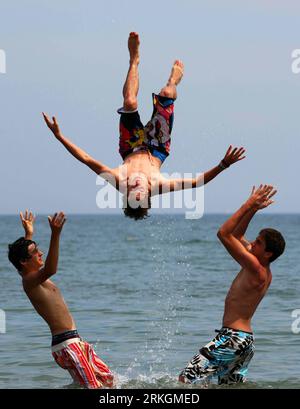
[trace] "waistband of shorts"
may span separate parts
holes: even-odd
[[[64,341],[59,344],[57,344],[53,346],[51,346],[51,351],[53,352],[57,352],[68,347],[69,345],[74,343],[78,343],[82,341],[81,338],[77,337],[76,338],[72,338]]]
[[[152,93],[152,95],[153,101],[155,97],[156,98],[160,104],[160,105],[164,107],[164,108],[169,107],[169,106],[174,104],[175,98],[171,98],[166,96],[163,96],[158,94]]]
[[[69,330],[62,333],[58,334],[52,336],[52,342],[51,346],[54,346],[59,344],[67,340],[74,338],[80,338],[78,333],[76,329],[74,330]]]
[[[253,336],[253,332],[249,332],[242,330],[236,329],[229,327],[223,327],[219,330],[215,329],[217,330],[214,331],[219,333],[225,331],[223,330],[228,330],[232,331],[237,332],[248,334]]]
[[[122,107],[118,109],[117,108],[117,113],[120,114],[133,114],[139,111],[138,110],[138,109],[133,110],[129,111],[131,110],[126,110]]]

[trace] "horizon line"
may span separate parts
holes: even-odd
[[[79,213],[71,212],[65,212],[65,215],[80,216],[105,216],[109,215],[116,216],[124,216],[123,213],[108,212],[94,213],[93,212],[89,213],[83,213],[77,212]],[[300,212],[271,212],[273,213],[267,212],[269,213],[259,213],[257,214],[274,215],[300,215]],[[161,212],[157,213],[152,213],[152,215],[158,215],[156,216],[166,215],[170,216],[175,215],[183,215],[186,213],[184,212],[174,212],[170,213],[164,212]],[[235,213],[233,212],[206,212],[208,213],[204,213],[202,217],[206,216],[207,215],[229,215]],[[19,213],[0,213],[0,217],[3,216],[18,216],[19,218]],[[46,215],[53,214],[53,212],[47,212],[41,211],[43,212],[33,212],[35,216],[36,215]]]

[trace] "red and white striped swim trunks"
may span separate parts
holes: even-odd
[[[114,377],[109,368],[96,354],[90,344],[78,338],[72,338],[51,347],[53,356],[57,364],[64,369],[68,370],[73,379],[76,383],[91,389],[106,387],[113,387],[113,383]]]

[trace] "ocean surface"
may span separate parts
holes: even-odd
[[[59,287],[74,317],[81,337],[93,344],[97,353],[118,376],[117,388],[182,388],[177,381],[178,374],[197,351],[215,336],[215,330],[221,327],[224,300],[229,287],[239,269],[238,264],[229,256],[216,237],[217,229],[228,215],[208,215],[198,220],[186,220],[183,215],[155,215],[141,222],[130,221],[121,215],[74,216],[70,215],[62,233],[59,269],[53,280]],[[256,352],[249,367],[248,382],[236,388],[300,388],[300,367],[299,363],[300,343],[300,325],[292,315],[293,311],[300,308],[300,253],[299,249],[300,227],[300,215],[268,215],[260,214],[252,221],[247,237],[252,240],[262,227],[273,227],[280,230],[286,238],[287,246],[285,254],[273,264],[273,281],[267,295],[258,308],[253,320],[253,326],[256,343]],[[57,366],[51,357],[50,346],[51,339],[48,327],[34,310],[22,289],[20,277],[7,258],[7,244],[23,235],[19,218],[15,216],[0,216],[0,310],[2,320],[0,338],[0,388],[74,388],[69,374]],[[46,255],[49,243],[50,231],[46,216],[37,216],[35,239]],[[214,383],[209,388],[219,388]]]

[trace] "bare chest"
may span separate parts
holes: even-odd
[[[143,155],[139,156],[126,160],[118,169],[119,189],[123,194],[127,187],[128,180],[133,176],[140,173],[144,174],[148,180],[148,186],[151,190],[155,190],[159,185],[161,177],[160,168],[156,158],[152,158],[152,162],[147,155]]]

